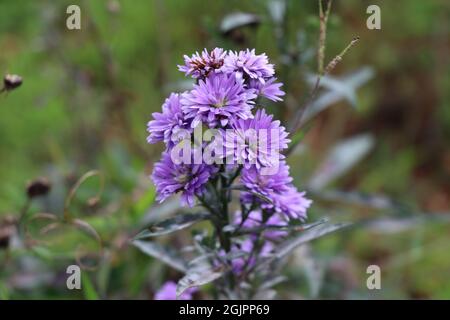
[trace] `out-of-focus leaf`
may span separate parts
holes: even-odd
[[[187,272],[186,262],[181,257],[177,256],[175,252],[169,248],[163,246],[159,244],[154,242],[138,240],[135,240],[131,243],[146,254],[151,256],[161,261],[175,269],[181,272]]]
[[[220,30],[222,33],[226,34],[236,29],[247,26],[258,26],[261,20],[260,17],[254,14],[240,12],[236,12],[228,15],[224,17],[222,21],[220,26]]]
[[[136,240],[168,234],[177,231],[184,229],[191,226],[196,223],[207,219],[209,215],[205,213],[192,213],[190,214],[178,215],[174,217],[155,224],[153,224],[147,227],[134,238]]]
[[[256,300],[272,300],[276,298],[277,293],[275,290],[269,289],[268,290],[258,291],[254,297],[253,295],[253,299]]]
[[[286,256],[298,247],[304,244],[328,234],[349,226],[351,223],[337,223],[333,224],[329,223],[325,223],[301,233],[300,235],[292,239],[289,239],[279,245],[274,251],[274,257],[280,259]]]
[[[214,281],[224,275],[224,266],[211,266],[206,259],[200,257],[190,262],[190,266],[186,273],[184,277],[179,280],[176,291],[177,297],[181,295],[184,291],[190,288],[204,285]]]
[[[0,300],[9,300],[9,291],[7,287],[2,283],[0,283]]]
[[[175,214],[181,209],[180,200],[178,196],[174,196],[164,202],[164,203],[153,206],[151,209],[150,208],[143,218],[141,222],[144,225],[155,223],[161,220],[169,217]]]
[[[272,19],[276,24],[280,24],[283,22],[285,15],[286,9],[286,5],[285,1],[281,0],[270,0],[267,5],[270,16]]]
[[[295,266],[295,268],[303,268],[310,290],[310,297],[313,299],[317,298],[323,283],[325,271],[325,267],[323,263],[315,257],[312,251],[311,246],[307,245],[303,245],[293,252],[293,263]]]
[[[109,283],[109,281],[111,274],[111,254],[109,251],[105,253],[99,266],[99,270],[98,270],[96,279],[98,285],[99,291],[102,297],[106,297]]]
[[[450,213],[422,213],[414,216],[408,217],[399,218],[391,217],[384,217],[380,218],[372,219],[362,222],[362,225],[368,230],[377,232],[381,233],[392,234],[396,234],[400,232],[407,231],[425,223],[450,223]]]
[[[82,272],[81,275],[82,283],[82,287],[85,298],[85,299],[90,300],[99,300],[99,296],[94,286],[86,272]]]
[[[352,73],[341,78],[333,78],[329,76],[326,78],[325,82],[331,90],[321,95],[313,102],[308,106],[304,113],[302,123],[307,122],[316,115],[335,103],[345,98],[352,103],[356,100],[356,90],[370,80],[374,75],[373,69],[369,67],[364,67]],[[314,81],[315,84],[316,78],[313,81],[311,75],[309,75],[306,80],[310,82]]]
[[[139,216],[140,216],[146,212],[151,206],[154,202],[155,201],[156,191],[154,187],[152,186],[147,190],[133,206],[133,211]]]
[[[335,201],[344,203],[352,205],[359,205],[376,209],[392,209],[397,205],[390,199],[382,195],[365,194],[358,192],[351,191],[347,192],[338,190],[328,190],[314,193],[314,196],[326,200],[331,201]]]
[[[276,276],[276,277],[266,280],[260,287],[261,290],[266,290],[281,283],[286,281],[287,279],[287,277],[283,276]]]
[[[321,164],[313,175],[308,184],[308,187],[313,190],[320,190],[334,180],[343,175],[353,167],[357,163],[373,148],[375,141],[372,135],[368,134],[361,134],[342,141],[332,148],[325,160]]]

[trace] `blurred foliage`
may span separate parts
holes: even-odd
[[[154,188],[147,177],[162,148],[146,144],[146,124],[153,112],[158,110],[169,92],[183,87],[184,76],[175,67],[182,62],[182,56],[209,47],[219,46],[228,49],[255,47],[258,52],[266,52],[277,67],[277,71],[289,94],[283,107],[268,105],[269,109],[287,124],[310,90],[302,75],[316,70],[315,53],[319,27],[316,1],[287,0],[287,17],[278,25],[271,19],[267,4],[276,0],[220,1],[188,0],[121,1],[117,0],[70,1],[0,1],[0,71],[22,75],[24,82],[19,89],[0,95],[0,220],[10,217],[17,219],[27,205],[26,182],[45,175],[53,186],[48,195],[32,200],[27,216],[48,212],[62,218],[67,194],[81,176],[89,170],[99,169],[105,177],[105,186],[99,203],[88,203],[98,190],[98,181],[91,179],[79,188],[70,208],[72,216],[87,222],[98,231],[103,243],[101,260],[94,271],[83,271],[83,291],[66,290],[66,267],[75,262],[77,244],[88,245],[93,240],[69,224],[44,239],[51,244],[17,245],[19,229],[11,238],[10,249],[0,248],[0,298],[64,298],[136,298],[149,299],[164,279],[178,279],[180,275],[147,257],[128,244],[129,239],[148,222],[173,210],[178,200],[154,207]],[[362,39],[332,73],[335,77],[364,66],[372,66],[376,76],[357,91],[357,109],[350,108],[345,100],[322,112],[301,134],[302,145],[289,160],[298,186],[303,187],[332,146],[344,139],[364,132],[375,136],[375,145],[368,155],[346,174],[332,182],[330,189],[388,196],[398,204],[398,209],[384,211],[334,200],[313,199],[324,206],[311,209],[311,221],[324,215],[357,221],[370,217],[408,217],[418,212],[450,214],[450,4],[445,0],[359,1],[334,1],[328,29],[326,61],[330,60],[357,34]],[[357,228],[319,241],[299,252],[286,272],[292,281],[279,285],[282,298],[450,298],[450,281],[446,274],[450,266],[449,246],[450,240],[449,225],[431,222],[395,232]],[[219,21],[232,12],[248,12],[260,16],[260,23],[221,35]],[[65,28],[66,6],[78,2],[82,11],[82,31],[70,31]],[[382,291],[366,290],[366,267],[374,262],[382,268]],[[366,29],[366,8],[370,3],[381,6],[382,30]],[[185,240],[182,235],[164,240],[175,246]],[[321,282],[315,295],[307,293]]]

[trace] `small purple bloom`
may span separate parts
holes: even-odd
[[[274,82],[278,79],[276,78],[272,78],[263,83],[257,80],[251,79],[249,82],[249,88],[252,88],[256,90],[257,94],[275,102],[284,100],[280,97],[285,95],[284,91],[280,89],[283,84],[279,82]]]
[[[163,113],[158,113],[156,112],[152,114],[154,120],[150,121],[148,124],[147,130],[150,134],[146,140],[150,143],[155,143],[163,140],[169,148],[178,142],[184,139],[189,139],[192,130],[190,126],[190,122],[186,120],[182,111],[180,101],[180,97],[178,94],[172,93],[165,101],[162,107]]]
[[[305,192],[298,192],[294,186],[290,186],[286,192],[279,194],[273,196],[274,201],[273,208],[276,212],[285,214],[291,219],[298,219],[302,220],[306,219],[307,214],[307,210],[313,202],[305,197]]]
[[[219,125],[223,127],[227,125],[231,119],[235,118],[246,119],[253,117],[251,110],[253,106],[256,96],[253,89],[246,89],[241,81],[236,80],[233,75],[219,74],[212,74],[204,80],[200,80],[198,85],[195,85],[193,90],[182,94],[181,102],[183,111],[188,119],[193,119],[191,125],[192,128],[196,127],[200,122],[205,122],[212,128],[216,127]]]
[[[254,167],[247,169],[243,169],[241,177],[241,181],[250,192],[243,192],[241,196],[241,201],[245,204],[251,204],[254,202],[260,203],[261,208],[269,212],[274,212],[283,214],[289,218],[293,218],[302,219],[306,218],[306,212],[312,202],[306,198],[304,192],[300,193],[292,184],[292,179],[289,175],[289,166],[283,161],[281,161],[277,172],[271,175],[263,175]],[[262,195],[270,201],[266,201],[255,195],[257,194]]]
[[[289,167],[284,160],[279,163],[278,171],[276,173],[269,175],[262,175],[256,167],[244,168],[241,175],[241,182],[250,192],[244,192],[242,197],[243,203],[252,203],[255,198],[257,198],[252,192],[259,194],[271,200],[274,194],[286,192],[293,179],[289,174]]]
[[[231,129],[225,131],[224,145],[226,149],[226,155],[229,159],[230,155],[238,164],[244,164],[245,169],[253,165],[258,169],[262,167],[271,167],[278,164],[280,160],[284,158],[280,151],[286,149],[290,140],[287,138],[288,134],[278,120],[273,121],[273,115],[267,115],[265,111],[260,109],[252,119],[238,119],[232,122]]]
[[[255,54],[255,49],[251,50],[247,49],[246,51],[240,51],[239,53],[231,51],[225,59],[224,66],[224,72],[231,73],[235,73],[235,76],[239,79],[254,79],[264,83],[267,78],[271,78],[274,74],[274,68],[273,64],[269,64],[268,58],[265,53],[258,55]]]
[[[216,48],[209,52],[205,48],[201,54],[197,52],[191,57],[184,55],[185,65],[179,65],[178,67],[179,71],[183,72],[187,75],[190,75],[194,78],[203,78],[209,75],[212,71],[216,72],[220,70],[224,63],[224,59],[226,55],[226,51],[220,48]]]
[[[184,164],[186,163],[176,164],[173,162],[169,153],[165,151],[160,162],[155,164],[152,176],[153,181],[156,187],[157,195],[157,199],[161,202],[165,200],[168,197],[178,192],[181,192],[181,199],[183,203],[191,207],[194,205],[195,196],[203,192],[205,185],[213,174],[218,170],[215,166],[203,164]]]
[[[174,281],[168,281],[163,284],[163,285],[156,293],[154,297],[154,300],[175,300],[177,299],[176,295],[176,291],[177,285]],[[190,288],[186,290],[177,298],[180,300],[192,300],[192,296],[197,290],[197,288]]]

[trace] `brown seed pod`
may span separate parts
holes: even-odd
[[[1,220],[0,223],[0,250],[9,248],[10,241],[13,236],[16,232],[16,219],[11,216],[7,216]]]
[[[4,78],[4,86],[3,90],[6,91],[10,91],[15,89],[21,86],[23,82],[23,80],[21,76],[13,74],[6,74]]]
[[[50,191],[51,187],[51,185],[47,178],[39,178],[32,181],[28,182],[26,189],[28,197],[31,198],[39,196],[45,195]]]

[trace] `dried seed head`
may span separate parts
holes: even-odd
[[[15,89],[22,85],[23,81],[22,77],[18,76],[20,75],[11,74],[7,74],[4,78],[4,87],[3,89],[7,91],[10,91]]]
[[[27,184],[27,194],[29,198],[37,197],[38,196],[45,195],[50,191],[51,187],[51,185],[47,178],[39,178],[38,179],[31,181]]]
[[[13,236],[16,232],[16,222],[17,222],[15,218],[11,216],[7,216],[1,220],[0,223],[0,250],[9,248],[10,241]]]

